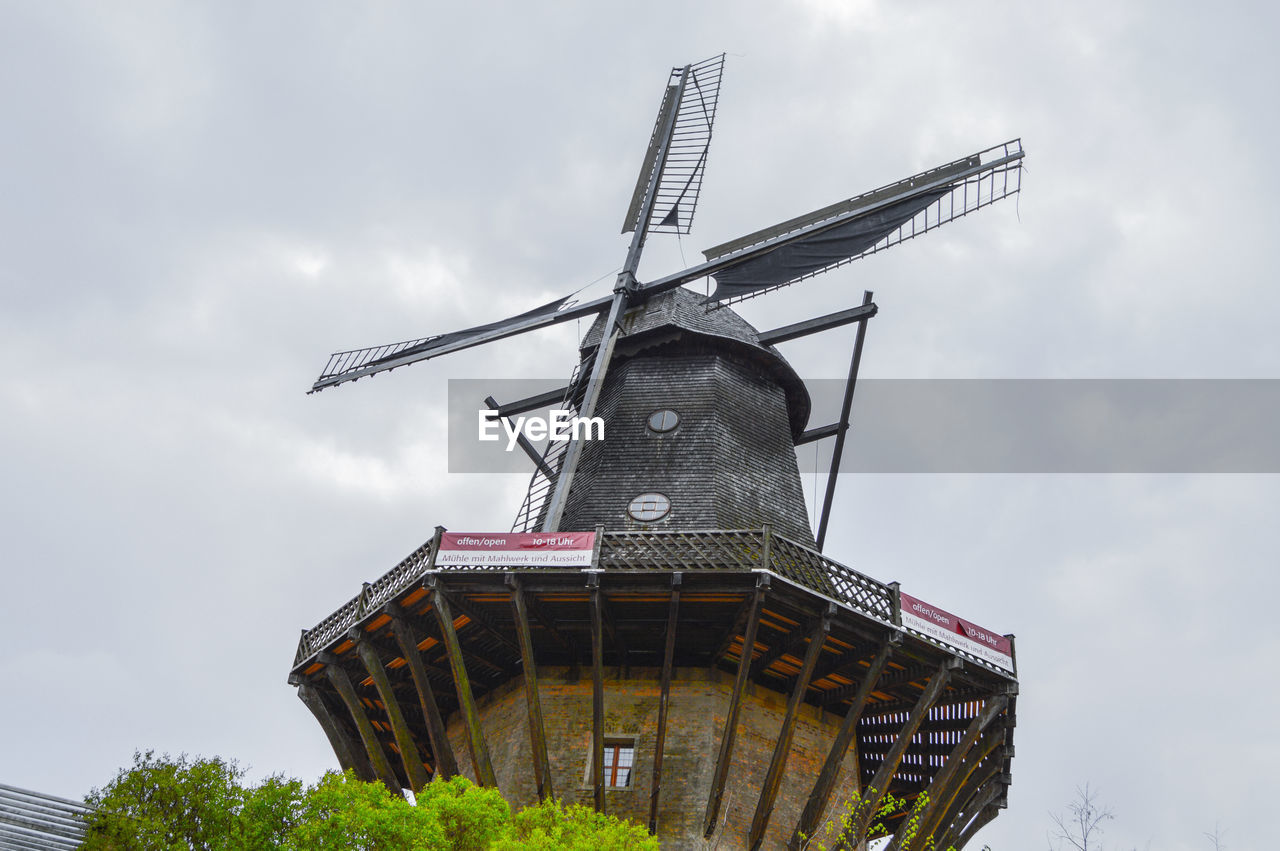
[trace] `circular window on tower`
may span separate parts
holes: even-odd
[[[675,411],[668,409],[661,409],[650,414],[647,420],[647,425],[650,430],[656,433],[666,433],[675,429],[679,423],[679,416]]]
[[[627,510],[628,515],[635,520],[642,522],[654,522],[664,517],[669,513],[671,506],[670,500],[664,495],[659,493],[645,493],[634,498],[629,504]]]

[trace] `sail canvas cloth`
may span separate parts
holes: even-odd
[[[413,355],[437,349],[452,344],[480,337],[491,332],[518,328],[532,320],[540,319],[557,313],[572,300],[571,296],[552,301],[516,316],[458,331],[435,336],[404,350],[395,353],[396,356]]]
[[[831,267],[865,252],[953,189],[951,186],[921,194],[863,214],[835,226],[824,229],[713,274],[717,287],[707,301],[720,301],[742,296],[790,282]]]

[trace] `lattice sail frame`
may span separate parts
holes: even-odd
[[[704,251],[709,263],[728,257],[734,252],[763,242],[767,239],[787,235],[828,219],[833,221],[840,212],[857,207],[860,203],[891,195],[896,191],[922,184],[937,173],[968,164],[991,167],[950,185],[950,190],[908,221],[891,232],[874,245],[859,253],[781,283],[742,295],[722,299],[709,303],[709,310],[725,307],[772,292],[843,266],[924,234],[941,226],[1020,192],[1023,166],[1021,160],[1023,153],[1021,139],[1013,139],[948,164],[881,187],[809,215],[757,233],[758,239],[747,237]],[[794,224],[795,228],[786,228],[786,224]],[[829,217],[821,214],[830,211]]]
[[[674,132],[658,181],[655,205],[646,227],[647,233],[673,233],[687,235],[690,231],[701,187],[713,129],[725,56],[721,55],[689,66],[689,80],[677,108]],[[637,226],[642,202],[654,172],[661,131],[673,105],[671,101],[684,68],[673,68],[635,189],[625,217],[622,232],[633,232]]]

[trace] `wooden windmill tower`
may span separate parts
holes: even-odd
[[[884,831],[896,849],[961,846],[1005,804],[1017,697],[1012,637],[997,635],[834,561],[822,553],[866,324],[877,311],[867,292],[861,305],[761,332],[727,307],[736,301],[770,292],[912,238],[1019,191],[1022,148],[1016,139],[710,249],[703,263],[650,282],[636,279],[639,260],[649,233],[689,232],[707,159],[724,60],[718,58],[672,70],[623,229],[633,237],[611,295],[580,304],[567,297],[485,326],[333,355],[312,391],[576,318],[595,316],[572,381],[558,392],[492,406],[504,418],[551,405],[603,421],[605,438],[550,441],[541,453],[527,443],[536,468],[512,533],[436,534],[430,541],[301,638],[291,677],[344,766],[399,790],[462,771],[520,804],[553,794],[641,820],[672,847],[798,847],[847,801],[859,800],[846,831],[854,842]],[[853,322],[859,324],[841,416],[836,423],[810,428],[808,391],[774,345]],[[817,535],[806,517],[794,447],[829,436],[837,441]],[[875,815],[885,793],[907,800],[912,811]],[[705,299],[683,286],[709,276],[717,288]]]

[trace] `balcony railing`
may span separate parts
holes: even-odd
[[[602,570],[608,572],[745,571],[764,570],[823,595],[883,623],[901,626],[897,584],[884,584],[766,528],[750,530],[705,530],[604,532],[599,538],[593,566],[581,571]],[[470,571],[505,572],[521,569],[509,566],[434,565],[432,538],[373,583],[365,583],[360,594],[301,635],[294,662],[295,668],[334,642],[402,592],[419,583],[428,573]],[[940,644],[934,637],[912,630],[906,630],[916,637],[989,668],[990,663],[959,648]]]
[[[765,528],[750,530],[605,532],[601,537],[594,566],[582,570],[627,571],[738,571],[764,570],[813,590],[886,623],[896,623],[896,590]],[[360,593],[300,637],[295,666],[325,648],[401,592],[411,587],[432,571],[488,570],[510,572],[512,567],[433,566],[433,540],[427,542],[373,583],[366,583]]]

